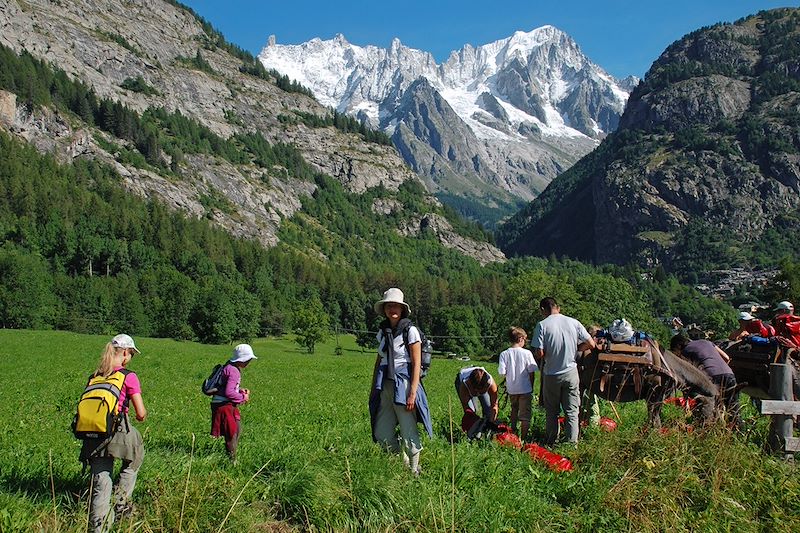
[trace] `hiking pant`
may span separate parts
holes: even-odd
[[[376,440],[390,451],[395,453],[403,451],[404,461],[408,460],[410,466],[415,473],[418,469],[419,454],[422,449],[417,423],[417,417],[416,410],[407,411],[405,404],[397,405],[394,400],[395,392],[395,381],[384,379],[380,394],[380,404],[375,422],[374,435]],[[399,424],[400,431],[400,440],[396,434],[396,428]]]
[[[736,377],[732,374],[726,374],[711,377],[712,382],[719,387],[720,401],[725,407],[729,420],[737,429],[741,424],[739,397],[739,392],[736,388],[737,384]]]
[[[578,438],[580,400],[579,379],[577,369],[570,369],[569,371],[556,375],[543,375],[543,387],[544,405],[546,413],[546,444],[552,446],[556,442],[559,432],[558,418],[562,408],[565,415],[565,423],[566,441],[577,444]]]
[[[474,400],[477,398],[481,406],[481,417],[486,420],[491,420],[492,412],[490,396],[489,396],[488,391],[480,395],[471,397],[467,405],[477,414],[477,406]],[[462,382],[457,374],[454,384],[457,396],[458,398],[460,395],[460,386]]]
[[[123,460],[120,475],[117,486],[113,488],[112,476],[114,463],[114,457],[107,456],[90,459],[91,481],[92,485],[90,509],[90,532],[95,533],[103,533],[111,530],[115,517],[115,513],[119,514],[125,511],[134,489],[138,473],[138,467],[134,468],[131,461]],[[112,489],[114,489],[113,509],[111,505]]]

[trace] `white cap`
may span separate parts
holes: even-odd
[[[794,309],[794,307],[792,303],[788,301],[782,301],[777,304],[777,305],[774,311],[784,310],[788,310],[790,311]]]
[[[754,320],[754,316],[748,312],[740,312],[738,318],[738,320],[747,321]]]
[[[234,348],[233,353],[229,361],[233,363],[240,362],[246,362],[257,358],[254,354],[252,347],[248,344],[239,344]]]
[[[129,349],[133,349],[137,353],[141,353],[136,347],[133,339],[129,335],[125,334],[119,334],[112,338],[111,343],[115,348]]]
[[[405,316],[410,315],[411,311],[409,305],[404,302],[404,293],[398,288],[390,288],[384,292],[383,299],[375,303],[374,307],[375,313],[382,316],[384,313],[384,305],[387,303],[398,303],[405,307]]]

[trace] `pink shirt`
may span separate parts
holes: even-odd
[[[126,376],[120,393],[119,404],[119,411],[126,413],[128,412],[128,407],[124,402],[131,397],[135,394],[141,394],[141,386],[138,377],[135,373],[131,372]],[[118,367],[114,371],[122,370],[124,367]]]
[[[232,364],[226,364],[222,372],[224,387],[222,393],[215,394],[212,398],[212,404],[216,403],[231,402],[235,404],[242,404],[245,400],[244,394],[240,391],[241,373],[238,367]]]

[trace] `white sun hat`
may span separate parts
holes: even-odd
[[[257,358],[254,353],[252,347],[248,344],[238,344],[233,350],[233,354],[228,362],[234,363],[239,362],[246,362]]]
[[[115,348],[130,349],[134,350],[137,354],[141,352],[136,348],[133,338],[126,334],[119,334],[112,338],[111,343]]]
[[[383,316],[384,314],[384,305],[387,303],[398,303],[405,307],[405,312],[402,316],[409,316],[411,312],[409,305],[404,302],[404,293],[398,288],[390,288],[384,292],[383,297],[381,300],[375,303],[374,308],[376,314]]]

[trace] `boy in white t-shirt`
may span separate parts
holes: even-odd
[[[521,422],[521,432],[520,436],[523,441],[527,438],[531,417],[532,393],[535,380],[535,372],[538,367],[531,351],[523,347],[527,340],[527,333],[521,328],[512,326],[509,330],[509,339],[512,345],[500,354],[499,359],[498,374],[505,376],[507,391],[509,395],[511,404],[511,417],[510,421],[512,429],[515,433],[517,420]]]

